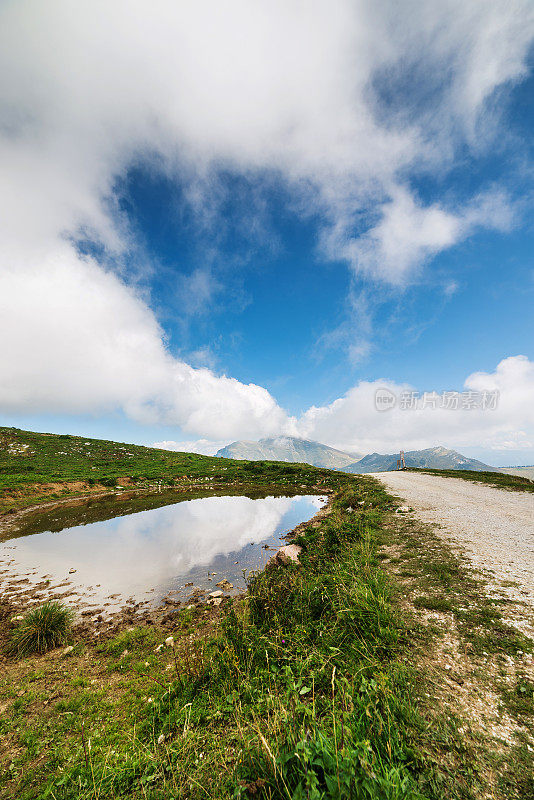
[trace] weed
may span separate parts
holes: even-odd
[[[66,642],[70,636],[73,613],[57,601],[48,601],[41,606],[26,613],[23,620],[16,626],[11,635],[11,640],[7,649],[9,654],[23,656],[32,653],[43,653]]]

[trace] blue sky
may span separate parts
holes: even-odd
[[[461,388],[466,375],[476,370],[490,370],[511,352],[533,356],[534,330],[534,234],[528,217],[506,234],[484,231],[433,259],[432,268],[417,278],[412,285],[393,290],[350,276],[344,263],[323,258],[317,247],[321,219],[302,220],[287,207],[291,201],[280,186],[264,187],[224,176],[226,199],[216,242],[197,227],[178,184],[165,181],[158,175],[134,174],[129,182],[124,202],[158,269],[150,281],[153,303],[158,308],[172,351],[197,365],[214,367],[243,381],[264,385],[291,414],[300,414],[313,403],[327,404],[346,392],[355,382],[383,377],[436,391]],[[349,293],[366,296],[373,317],[369,355],[354,359],[350,357],[349,344],[368,333],[359,312],[350,309]],[[262,195],[265,231],[258,242],[240,229],[244,208],[257,191]],[[472,172],[428,194],[429,203],[447,191],[462,195],[473,178]],[[195,295],[193,287],[198,272],[207,275]],[[532,119],[534,124],[534,92],[530,94]]]
[[[285,434],[304,436],[362,453],[445,444],[495,464],[534,463],[534,239],[532,216],[534,93],[533,61],[534,17],[530,3],[451,3],[351,4],[258,4],[255,10],[236,0],[222,10],[208,1],[186,12],[170,3],[135,3],[131,15],[123,3],[81,4],[80,19],[72,20],[64,2],[53,2],[39,32],[31,3],[24,1],[3,6],[2,70],[12,81],[0,89],[0,159],[6,176],[0,202],[0,328],[8,345],[0,356],[0,424],[210,451],[233,439]],[[497,410],[382,414],[374,409],[374,391],[385,384],[393,391],[500,391]]]

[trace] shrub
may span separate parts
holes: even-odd
[[[26,655],[34,652],[43,653],[54,647],[64,644],[70,636],[73,613],[59,602],[55,601],[48,601],[41,606],[28,612],[18,626],[12,631],[11,641],[8,647],[8,653],[14,655]]]

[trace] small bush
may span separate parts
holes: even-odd
[[[28,612],[12,634],[10,643],[7,649],[10,655],[26,655],[32,653],[43,653],[54,647],[64,644],[70,636],[73,613],[59,602],[55,601],[48,601],[41,606]]]

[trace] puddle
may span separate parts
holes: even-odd
[[[110,512],[97,504],[71,510],[70,528],[68,510],[33,518],[28,526],[29,534],[20,529],[15,537],[0,543],[0,579],[5,596],[31,598],[29,602],[40,602],[53,594],[60,595],[63,602],[82,608],[113,612],[129,601],[155,607],[168,597],[177,601],[184,600],[196,589],[211,591],[221,588],[228,594],[244,590],[249,572],[263,568],[275,549],[283,543],[283,536],[297,525],[315,515],[326,502],[326,497],[307,495],[290,497],[265,497],[258,499],[241,496],[212,496],[186,500],[105,519],[98,518]],[[216,586],[226,578],[233,588]]]

